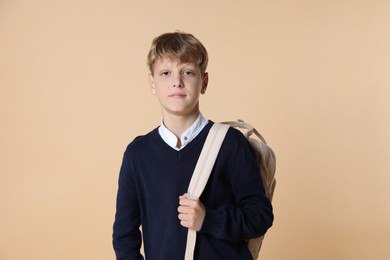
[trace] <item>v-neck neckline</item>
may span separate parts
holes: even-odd
[[[158,131],[158,128],[154,129],[153,134],[155,140],[159,145],[157,146],[161,147],[162,153],[170,158],[175,158],[175,160],[177,160],[184,156],[195,147],[200,142],[205,140],[207,136],[210,129],[214,122],[213,123],[210,119],[208,123],[195,138],[183,148],[178,150],[175,149],[170,146],[163,140]]]

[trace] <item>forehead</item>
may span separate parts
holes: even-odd
[[[184,61],[177,59],[179,58],[166,57],[163,57],[156,59],[154,68],[161,67],[186,67],[184,66],[198,67],[198,65],[196,62],[188,61]]]

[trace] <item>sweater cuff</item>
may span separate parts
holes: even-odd
[[[217,234],[218,232],[219,229],[220,231],[221,220],[218,216],[218,215],[217,211],[207,208],[205,208],[205,215],[201,229],[200,228],[199,232],[213,234]]]

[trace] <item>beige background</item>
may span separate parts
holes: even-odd
[[[178,29],[192,33],[203,41],[210,54],[210,83],[208,91],[201,101],[201,109],[205,116],[217,121],[242,118],[256,126],[265,136],[277,154],[278,164],[277,172],[278,184],[274,199],[276,219],[274,225],[267,235],[260,256],[266,260],[345,260],[390,259],[390,162],[389,158],[390,148],[390,2],[386,0],[323,0],[205,1],[185,2],[181,1],[25,0],[0,0],[0,260],[42,260],[115,259],[110,242],[119,167],[124,148],[135,136],[146,132],[159,125],[160,113],[158,104],[147,88],[146,55],[153,37],[161,33]]]

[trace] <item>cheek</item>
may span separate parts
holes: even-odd
[[[196,90],[197,92],[201,90],[203,87],[203,81],[201,79],[198,79],[194,80],[191,82],[190,83],[192,87],[192,89]]]
[[[157,91],[164,91],[169,86],[169,82],[168,84],[167,80],[163,80],[159,79],[160,80],[155,80],[154,83],[154,87],[155,87]]]

